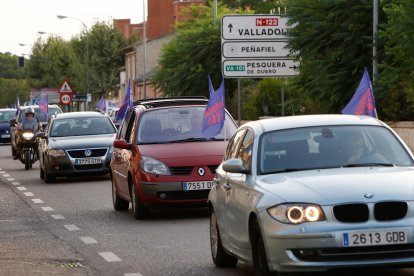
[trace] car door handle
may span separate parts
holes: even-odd
[[[223,188],[226,190],[230,190],[232,188],[231,184],[227,183],[223,185]]]

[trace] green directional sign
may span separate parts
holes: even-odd
[[[245,65],[226,65],[226,67],[225,68],[227,72],[240,72],[245,71]]]

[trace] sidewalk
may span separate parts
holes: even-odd
[[[20,275],[93,275],[93,272],[86,267],[82,265],[82,261],[78,255],[66,244],[55,237],[48,229],[43,221],[39,219],[33,209],[7,184],[0,178],[0,275]]]

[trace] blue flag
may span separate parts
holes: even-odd
[[[117,123],[121,122],[124,118],[126,114],[128,109],[131,107],[133,107],[132,92],[131,83],[129,79],[127,89],[122,105],[121,105],[115,118],[115,123]]]
[[[224,78],[222,78],[222,82],[218,90],[214,91],[213,85],[212,85],[210,77],[208,77],[209,82],[210,98],[205,111],[203,119],[203,134],[207,137],[212,137],[220,133],[223,127],[225,118],[225,99],[224,94],[225,90],[224,83]]]
[[[365,115],[368,115],[373,117],[377,117],[376,113],[375,104],[372,86],[368,72],[365,67],[364,71],[363,76],[355,93],[350,101],[345,107],[342,111],[342,114]]]
[[[46,114],[47,116],[48,112],[48,95],[46,95],[41,98],[40,99],[38,102],[39,108],[41,112]]]
[[[97,103],[96,105],[96,109],[101,111],[106,112],[106,102],[104,96],[102,95],[100,99]]]

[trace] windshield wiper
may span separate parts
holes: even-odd
[[[169,142],[186,142],[201,141],[206,141],[209,139],[202,137],[197,137],[199,138],[194,137],[190,137],[190,138],[183,139],[171,141]]]
[[[390,163],[380,163],[372,162],[370,163],[362,163],[348,164],[341,166],[344,167],[365,167],[378,166],[382,166],[391,167],[395,166],[394,164]]]

